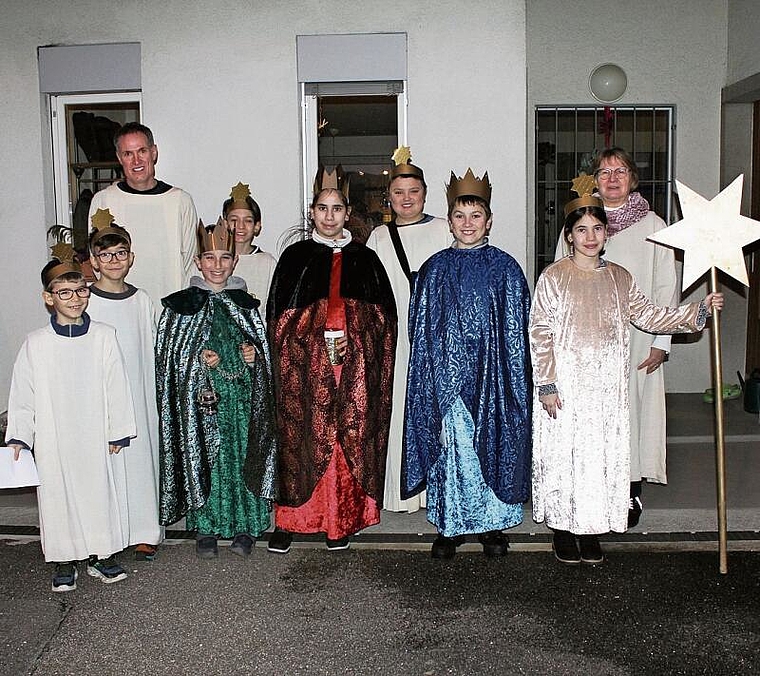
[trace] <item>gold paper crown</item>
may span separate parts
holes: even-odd
[[[251,210],[251,206],[246,199],[252,196],[248,184],[243,184],[239,181],[231,190],[230,195],[232,202],[227,208],[228,212],[234,209],[240,209]]]
[[[220,217],[214,227],[205,228],[201,220],[198,222],[197,235],[199,250],[199,255],[211,251],[226,251],[230,253],[235,253],[235,243],[234,234],[230,231],[226,221]]]
[[[447,186],[447,202],[449,206],[459,197],[468,196],[476,196],[481,198],[490,204],[492,188],[486,171],[481,179],[477,179],[469,167],[464,176],[460,178],[456,177],[453,171],[451,173],[450,182]]]
[[[126,239],[131,247],[131,238],[128,232],[113,222],[114,218],[109,209],[101,209],[99,208],[91,218],[93,230],[97,233],[91,242],[91,246],[95,246],[104,237],[112,234],[117,235]]]
[[[350,179],[345,175],[341,164],[338,164],[332,172],[328,172],[324,166],[320,165],[314,181],[314,194],[316,195],[323,190],[328,189],[340,190],[343,194],[347,202],[349,198],[349,187]]]
[[[411,152],[409,146],[399,146],[393,153],[392,158],[394,165],[390,173],[390,179],[391,181],[397,177],[404,176],[416,177],[420,179],[424,182],[424,174],[422,169],[410,163],[411,157]]]
[[[44,287],[46,290],[53,280],[67,273],[74,272],[82,274],[81,266],[71,258],[66,259],[62,259],[55,255],[51,260],[59,260],[58,264],[53,266],[45,272],[42,281]],[[73,249],[71,249],[71,245],[67,245],[71,250],[73,258]],[[52,249],[57,249],[61,245],[57,245]]]
[[[588,207],[598,207],[603,208],[603,201],[600,199],[591,195],[595,187],[595,181],[593,177],[584,173],[582,173],[574,179],[572,185],[571,190],[580,196],[568,202],[564,207],[564,213],[565,219],[572,212],[579,208]]]

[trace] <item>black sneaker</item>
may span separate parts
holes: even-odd
[[[630,498],[629,502],[628,521],[628,528],[632,528],[638,525],[643,509],[643,504],[639,496]]]
[[[291,547],[293,537],[291,533],[282,529],[276,528],[270,536],[269,539],[267,548],[269,552],[284,554],[288,553]]]
[[[230,552],[242,557],[246,557],[249,556],[254,545],[255,541],[248,533],[240,533],[235,536],[229,548]]]
[[[328,551],[336,551],[347,550],[350,546],[350,539],[349,535],[339,539],[331,539],[326,537],[326,544]]]
[[[66,592],[76,590],[77,586],[76,581],[77,581],[78,573],[75,562],[63,562],[55,564],[55,571],[52,580],[52,592]]]
[[[217,539],[214,535],[200,534],[196,535],[196,554],[199,559],[213,559],[218,557],[218,552]]]
[[[598,564],[604,562],[604,555],[597,535],[580,535],[578,539],[580,547],[580,555],[582,563],[593,564]]]
[[[558,530],[554,530],[553,541],[553,548],[556,559],[563,563],[571,565],[579,564],[581,561],[581,556],[576,539],[575,535],[568,531]]]
[[[509,545],[509,539],[507,535],[498,530],[493,530],[478,535],[478,541],[482,544],[485,557],[499,557],[504,556],[508,553]]]
[[[431,557],[435,559],[441,559],[446,560],[453,559],[456,553],[456,548],[465,542],[465,535],[459,535],[452,537],[447,537],[439,534],[433,543],[431,550]]]
[[[89,559],[87,567],[87,573],[91,576],[99,579],[106,584],[111,584],[126,579],[127,575],[125,571],[117,562],[113,556],[103,559],[92,556]]]

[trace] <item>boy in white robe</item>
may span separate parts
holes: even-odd
[[[115,328],[127,369],[139,435],[124,458],[127,508],[123,515],[123,523],[130,545],[135,545],[134,556],[136,560],[151,561],[155,558],[158,545],[163,538],[163,530],[159,524],[158,509],[159,466],[158,459],[158,418],[156,400],[154,347],[156,320],[154,306],[146,291],[125,282],[135,257],[131,247],[131,235],[114,222],[109,210],[99,210],[92,218],[94,230],[90,236],[90,260],[93,268],[98,274],[98,280],[90,287],[91,295],[87,313],[94,319],[109,324]]]
[[[52,311],[49,325],[28,335],[15,361],[10,391],[6,444],[15,449],[17,458],[22,448],[33,448],[41,484],[37,490],[42,550],[46,561],[56,563],[52,584],[53,592],[73,591],[76,587],[78,560],[88,559],[87,573],[108,584],[126,579],[126,573],[113,556],[129,544],[121,523],[125,496],[121,494],[124,456],[119,452],[136,434],[132,400],[123,359],[113,327],[91,320],[85,312],[90,292],[77,265],[53,260],[42,270],[43,300]]]

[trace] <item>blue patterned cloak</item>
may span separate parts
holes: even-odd
[[[502,502],[513,504],[528,501],[531,460],[531,371],[527,334],[530,304],[530,293],[522,270],[512,257],[498,248],[486,245],[475,249],[447,249],[432,256],[422,267],[416,280],[410,305],[409,328],[411,348],[406,400],[404,452],[402,466],[402,498],[409,498],[425,489],[429,474],[444,450],[441,440],[443,420],[463,403],[474,424],[472,443],[485,483]]]

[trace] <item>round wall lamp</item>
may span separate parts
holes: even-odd
[[[611,103],[620,99],[626,91],[627,85],[627,77],[623,69],[614,64],[607,63],[600,65],[593,69],[589,77],[589,89],[593,97],[602,103]]]

